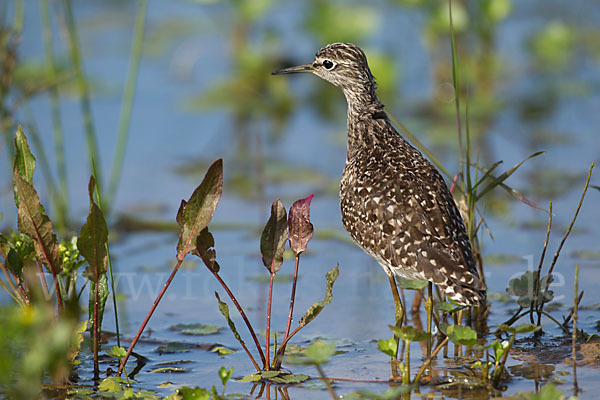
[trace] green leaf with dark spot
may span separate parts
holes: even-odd
[[[455,325],[451,325],[446,327],[446,333],[447,335],[453,343],[458,344],[464,345],[470,347],[477,343],[477,335],[475,331],[471,328],[467,326]]]
[[[378,342],[378,350],[390,356],[391,357],[396,357],[398,346],[397,348],[397,343],[395,338],[393,337],[388,338],[390,339],[380,339]]]
[[[216,334],[220,332],[223,328],[222,326],[206,325],[200,323],[196,323],[186,324],[181,323],[172,326],[168,329],[180,332],[186,335],[191,335],[200,336]]]
[[[222,165],[222,159],[217,159],[208,170],[202,182],[195,190],[187,202],[182,200],[176,219],[180,229],[179,239],[177,247],[177,258],[181,260],[190,252],[195,249],[197,237],[202,230],[207,227],[215,211],[221,197],[223,184]]]
[[[322,310],[325,306],[331,302],[332,298],[332,291],[333,285],[335,281],[339,275],[339,264],[326,274],[326,282],[327,284],[325,296],[322,301],[313,303],[299,321],[299,326],[304,326],[313,320]]]
[[[414,328],[415,327],[405,326],[400,328],[392,325],[387,326],[393,331],[394,335],[405,341],[412,342],[422,341],[426,340],[430,337],[430,333],[420,331]]]
[[[221,300],[217,292],[215,290],[215,295],[218,301],[219,309],[220,311],[227,321],[230,330],[233,334],[240,344],[244,345],[245,344],[243,340],[237,330],[234,323],[230,317],[229,308],[227,304]]]
[[[285,244],[288,238],[288,228],[285,208],[280,200],[276,199],[272,204],[270,217],[265,226],[261,236],[260,248],[262,256],[263,263],[268,270],[273,273],[278,272],[283,262],[283,255],[285,248]]]
[[[101,329],[103,318],[104,311],[107,299],[109,295],[109,289],[108,280],[106,274],[100,276],[98,283],[99,287],[98,295],[98,327]],[[94,297],[95,287],[96,283],[92,280],[90,280],[90,293],[88,307],[88,311],[89,319],[91,322],[89,326],[89,331],[94,332],[93,324],[94,318],[93,319],[94,305]]]

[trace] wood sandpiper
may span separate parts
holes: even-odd
[[[273,75],[310,72],[341,88],[348,103],[347,123],[348,137],[346,162],[341,180],[340,203],[343,225],[355,242],[381,265],[390,279],[397,308],[400,302],[394,276],[427,281],[437,285],[448,297],[460,305],[478,305],[486,299],[486,287],[477,273],[468,236],[461,215],[447,186],[437,169],[400,135],[393,126],[376,94],[376,84],[363,51],[355,45],[348,43],[333,43],[318,51],[312,63],[275,71]]]

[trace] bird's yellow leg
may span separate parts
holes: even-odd
[[[404,312],[400,296],[395,279],[395,278],[392,274],[389,278],[390,285],[391,287],[395,305],[395,319],[397,327],[401,327],[403,322]],[[398,337],[395,337],[397,347],[396,356],[392,360],[392,380],[395,380],[399,376],[398,359],[398,355],[400,347],[400,341]]]
[[[389,276],[389,280],[392,291],[393,296],[395,305],[395,314],[396,326],[401,327],[402,325],[404,315],[404,311],[400,296],[394,276]]]
[[[433,289],[431,281],[428,284],[428,296],[425,303],[425,308],[427,315],[427,333],[430,335],[426,342],[427,344],[427,355],[428,359],[431,356],[432,342],[431,334],[432,330],[432,325],[433,303],[433,297],[432,293]]]

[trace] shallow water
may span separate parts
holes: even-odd
[[[145,56],[142,60],[125,166],[114,210],[141,218],[173,221],[181,198],[188,198],[212,159],[224,157],[225,192],[212,222],[221,273],[258,327],[264,326],[267,286],[249,278],[268,274],[261,263],[258,242],[271,200],[281,197],[288,208],[294,200],[315,193],[310,215],[317,233],[333,230],[343,236],[335,187],[345,160],[345,111],[341,92],[327,98],[333,111],[329,119],[307,105],[327,84],[309,76],[268,78],[284,79],[298,106],[280,131],[270,129],[265,109],[251,120],[248,136],[239,136],[230,107],[219,105],[189,112],[189,100],[211,88],[214,82],[227,78],[234,67],[230,52],[230,32],[235,21],[231,7],[225,4],[201,5],[189,1],[149,4]],[[485,118],[477,143],[483,165],[501,159],[505,170],[536,150],[547,150],[547,154],[527,162],[508,182],[542,206],[553,200],[555,228],[548,248],[552,256],[573,213],[590,163],[599,161],[600,143],[596,127],[600,126],[600,57],[585,46],[584,35],[599,36],[600,11],[589,2],[530,1],[515,2],[512,14],[497,27],[495,54],[505,66],[492,97],[501,105]],[[339,263],[341,274],[334,287],[334,300],[293,342],[304,346],[319,336],[336,342],[344,353],[334,356],[324,368],[328,376],[363,380],[388,379],[391,373],[388,357],[377,350],[377,340],[391,336],[387,325],[393,322],[393,303],[385,274],[370,257],[345,240],[314,238],[301,262],[296,316],[324,295],[324,273]],[[236,377],[253,372],[243,350],[223,357],[201,348],[182,353],[158,354],[156,341],[217,344],[241,350],[229,331],[203,337],[189,336],[168,329],[178,323],[197,323],[224,326],[213,293],[222,289],[196,258],[178,273],[135,351],[149,359],[136,378],[139,387],[166,394],[181,386],[220,386],[217,370],[222,365],[234,368]],[[382,3],[383,13],[374,9],[379,27],[359,43],[376,53],[385,53],[396,62],[396,84],[383,100],[388,109],[436,153],[451,172],[457,168],[453,117],[441,128],[440,115],[425,108],[446,83],[434,81],[435,59],[450,57],[443,45],[433,56],[421,32],[427,20],[422,12]],[[117,3],[103,4],[75,4],[86,71],[95,88],[92,104],[101,152],[101,167],[108,172],[117,126],[121,87],[125,79],[134,6]],[[174,263],[176,234],[167,232],[120,233],[111,248],[119,293],[128,296],[119,306],[124,337],[132,338]],[[484,265],[490,293],[506,293],[507,282],[538,262],[545,234],[546,214],[500,196],[497,202],[482,205],[494,240],[484,235],[483,256],[510,256],[509,260]],[[598,191],[590,189],[575,229],[565,245],[555,271],[555,300],[563,305],[551,313],[560,320],[572,304],[574,265],[580,264],[580,289],[585,290],[583,305],[599,305],[600,257],[579,258],[578,251],[598,252],[599,222]],[[281,54],[281,63],[305,63],[323,43],[303,30],[303,6],[287,4],[276,6],[251,29],[248,42],[259,49],[266,40],[264,30],[271,27],[281,33],[281,43],[269,51]],[[550,322],[545,320],[544,350],[537,353],[529,341],[519,342],[508,363],[512,376],[503,395],[536,390],[536,380],[518,376],[523,353],[535,356],[554,370],[542,381],[563,380],[559,388],[570,395],[573,382],[571,368],[554,346],[562,333]],[[60,104],[65,126],[73,217],[82,221],[87,211],[87,163],[78,102],[68,94]],[[577,31],[577,47],[566,68],[546,73],[535,67],[527,47],[532,35],[548,22],[559,19]],[[26,1],[25,31],[21,48],[21,59],[39,59],[43,52],[37,4]],[[276,284],[273,311],[273,329],[283,330],[289,302],[289,282]],[[593,398],[598,388],[598,362],[577,369],[582,398]],[[285,389],[291,398],[330,398],[327,392],[314,382]],[[341,395],[365,389],[381,393],[389,387],[388,383],[337,382],[334,389]],[[30,105],[40,131],[50,128],[47,96],[39,96]],[[174,374],[146,373],[160,363],[189,359],[188,372]],[[506,320],[518,306],[492,300],[491,327]],[[589,334],[597,332],[597,309],[581,310],[579,326]],[[1,199],[4,226],[13,223],[12,193],[7,183]],[[441,391],[446,398],[487,398],[489,393],[456,388]],[[442,376],[467,371],[444,365],[452,361],[438,358],[437,371]],[[250,394],[252,385],[231,380],[226,391]],[[413,375],[423,358],[418,344],[412,344],[411,361]],[[103,329],[115,332],[112,306],[109,300]],[[87,361],[78,369],[85,382],[92,375]],[[313,367],[293,367],[293,371],[318,376]],[[288,259],[280,273],[291,274],[294,262]],[[259,146],[264,169],[254,160]],[[246,333],[240,318],[234,318],[240,332]],[[41,140],[51,148],[50,133]],[[545,353],[559,354],[556,358],[542,359]],[[262,175],[264,191],[256,190]],[[440,390],[424,386],[421,393]],[[0,172],[8,183],[8,168]],[[280,396],[273,386],[269,396]],[[526,109],[540,109],[532,116]]]

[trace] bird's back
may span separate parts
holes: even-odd
[[[377,260],[389,275],[397,275],[410,279],[428,280],[438,285],[447,295],[459,304],[478,304],[485,298],[485,286],[478,277],[464,224],[454,201],[443,179],[435,167],[395,131],[381,105],[375,110],[353,115],[351,109],[348,118],[348,154],[340,189],[340,202],[343,224],[356,243]]]

